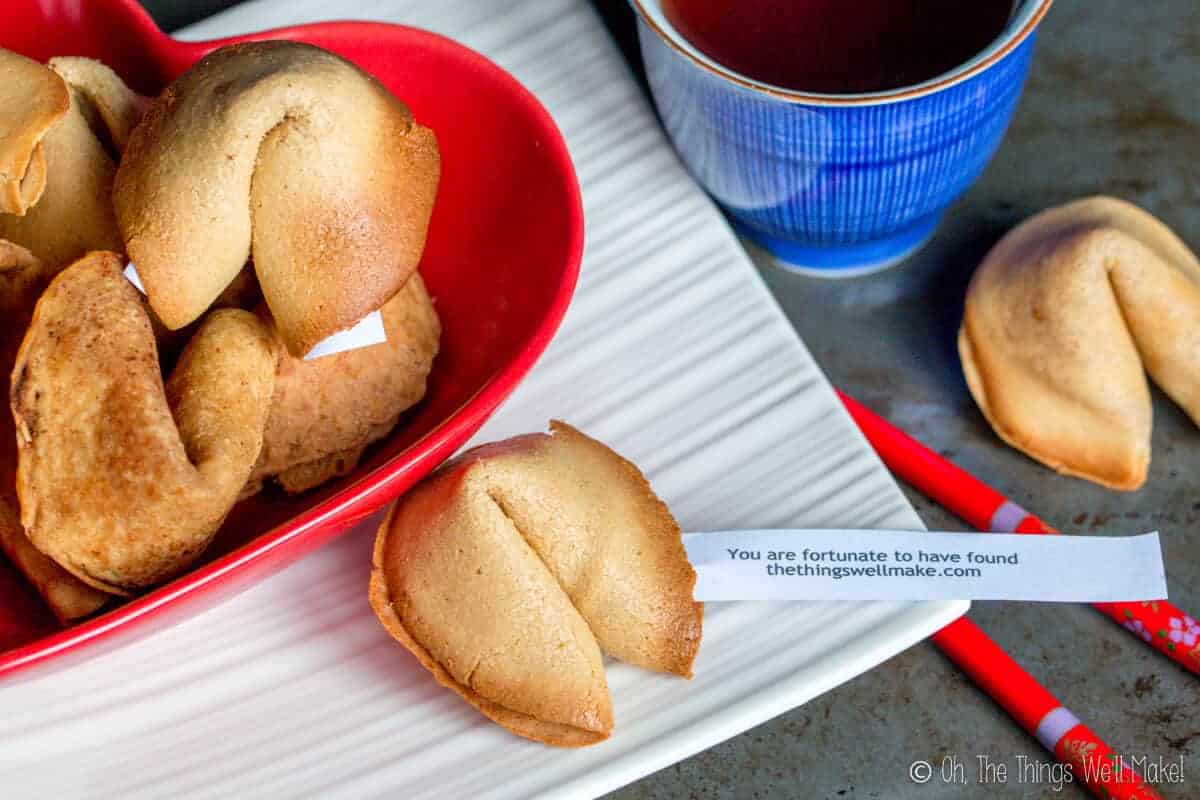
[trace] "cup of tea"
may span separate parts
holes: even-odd
[[[639,40],[650,87],[663,122],[685,165],[726,211],[738,231],[771,252],[784,267],[829,276],[857,275],[894,265],[920,248],[933,234],[945,209],[974,183],[997,149],[1017,104],[1028,70],[1037,27],[1052,0],[630,0],[638,16]]]

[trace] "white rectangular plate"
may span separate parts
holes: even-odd
[[[389,640],[368,609],[365,593],[372,531],[365,527],[224,604],[165,631],[80,665],[0,690],[0,785],[10,797],[281,797],[576,797],[601,794],[741,732],[844,682],[930,634],[967,610],[966,602],[841,604],[720,604],[707,608],[703,645],[690,682],[613,663],[609,668],[617,727],[609,742],[576,752],[548,748],[508,735],[433,681],[409,654]],[[541,98],[565,134],[583,185],[588,240],[578,292],[557,339],[520,389],[476,438],[479,442],[544,428],[550,417],[564,418],[640,464],[686,530],[791,527],[922,528],[921,522],[845,413],[715,207],[682,169],[599,19],[584,0],[405,2],[401,0],[257,0],[193,27],[188,37],[207,38],[325,18],[373,18],[429,28],[456,38],[499,62]]]

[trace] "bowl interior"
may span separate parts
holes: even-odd
[[[574,285],[582,241],[582,221],[577,183],[557,130],[542,107],[513,79],[486,59],[443,37],[415,29],[369,23],[337,23],[297,27],[216,42],[183,44],[162,36],[132,0],[81,3],[64,0],[23,1],[0,31],[0,45],[43,60],[52,55],[85,54],[109,63],[141,91],[155,91],[207,51],[230,40],[286,38],[306,41],[339,53],[372,74],[409,105],[418,121],[437,134],[443,170],[421,270],[443,323],[443,337],[424,401],[402,418],[395,432],[370,450],[354,474],[313,492],[290,498],[273,490],[237,506],[193,573],[242,555],[273,537],[287,536],[294,521],[306,517],[313,526],[347,525],[405,489],[466,440],[526,372],[556,329]],[[58,628],[7,563],[0,558],[0,673],[5,649],[20,648]],[[191,573],[127,606],[173,596]]]

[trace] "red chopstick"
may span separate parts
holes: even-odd
[[[980,531],[1057,535],[1058,531],[981,481],[937,454],[839,390],[840,398],[858,426],[892,472]],[[1200,623],[1167,600],[1092,604],[1099,610],[1192,673],[1200,675]]]
[[[1151,787],[1095,734],[969,619],[962,617],[935,633],[930,639],[1030,734],[1059,760],[1072,766],[1072,779],[1084,783],[1095,796],[1112,800],[1161,800],[1160,795]],[[1030,533],[1050,533],[1054,531],[965,472],[946,461],[839,390],[839,397],[870,443],[894,472],[947,508],[983,530],[1016,519],[1002,530]]]
[[[1084,784],[1097,797],[1109,800],[1161,800],[1161,796],[1135,771],[1105,744],[1103,740],[1083,723],[969,619],[961,617],[934,634],[931,639],[944,653],[1029,733],[1062,762],[1071,765],[1071,779]],[[981,774],[978,779],[986,782],[989,777]]]

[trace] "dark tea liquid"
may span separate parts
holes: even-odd
[[[953,69],[981,51],[999,35],[1009,19],[1013,0],[662,0],[665,14],[678,31],[696,47],[716,61],[756,80],[800,91],[837,94],[882,91],[920,83]]]

